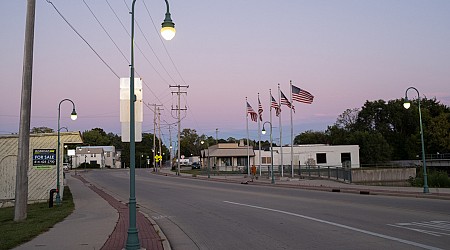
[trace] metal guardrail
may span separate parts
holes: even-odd
[[[299,169],[298,173],[300,177],[315,178],[327,179],[352,183],[351,168],[346,168],[334,166],[300,166]]]

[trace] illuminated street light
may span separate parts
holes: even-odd
[[[424,183],[423,190],[424,193],[429,193],[429,190],[427,182],[427,172],[426,168],[425,151],[424,142],[423,131],[422,118],[420,102],[420,95],[418,90],[414,87],[409,87],[405,92],[405,100],[403,105],[405,109],[409,109],[411,104],[407,97],[408,90],[413,89],[417,92],[418,98],[418,104],[419,116],[420,128],[421,142],[422,152],[423,172]]]
[[[263,123],[262,134],[265,135],[266,133],[266,131],[264,127],[266,123],[269,123],[270,125],[270,142],[271,160],[271,183],[274,184],[275,184],[274,174],[273,165],[273,148],[272,129],[272,123],[268,121],[267,121]]]
[[[136,207],[135,184],[135,105],[136,97],[134,91],[134,76],[135,72],[134,67],[134,22],[135,4],[136,0],[133,0],[132,4],[131,15],[131,49],[130,72],[130,194],[128,208],[129,206],[129,226],[127,234],[126,249],[140,249],[140,245],[138,235],[138,231],[136,227]],[[169,40],[173,38],[175,34],[174,24],[170,16],[168,0],[165,0],[167,9],[165,19],[162,25],[161,33],[164,39]]]
[[[68,101],[72,102],[73,110],[71,114],[71,118],[72,120],[76,120],[77,118],[77,114],[75,109],[75,105],[73,101],[69,99],[64,99],[59,103],[58,108],[58,117],[57,136],[57,157],[56,161],[57,179],[57,183],[56,204],[60,206],[61,201],[60,194],[60,129],[61,131],[60,124],[60,111],[61,105],[64,101]]]
[[[209,179],[210,177],[210,169],[209,154],[209,143],[210,142],[206,141],[207,145],[206,144],[207,148],[207,175]],[[202,139],[201,144],[203,145],[205,143]]]

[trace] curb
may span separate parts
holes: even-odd
[[[147,214],[142,211],[138,211],[141,213],[149,220],[158,235],[159,235],[161,243],[162,243],[163,247],[164,250],[170,250],[172,249],[170,243],[164,233],[156,222],[155,220],[154,220]]]
[[[362,187],[360,188],[355,186],[355,188],[345,187],[343,188],[327,186],[313,186],[303,185],[281,184],[274,184],[262,182],[249,182],[245,184],[276,187],[287,188],[294,188],[310,190],[330,192],[336,192],[356,194],[367,195],[377,195],[392,196],[414,198],[434,199],[443,200],[450,200],[450,194],[434,193],[427,193],[429,194],[414,192],[409,192],[395,191],[375,189],[369,189]],[[187,178],[201,180],[221,182],[230,183],[242,184],[242,180],[225,179],[209,178],[201,176],[193,177],[189,175],[182,175],[178,176],[174,174],[170,173],[163,172],[151,173],[156,174],[164,176],[177,177]]]

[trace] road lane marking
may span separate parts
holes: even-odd
[[[450,231],[450,222],[446,221],[432,221],[428,222],[414,222],[406,223],[386,224],[389,226],[396,227],[409,230],[418,232],[435,236],[439,237],[442,236],[450,236],[447,232]],[[424,228],[426,229],[421,229]]]
[[[280,210],[263,207],[252,205],[234,202],[228,201],[222,201],[229,204],[248,207],[279,213],[293,216],[326,224],[358,232],[365,234],[398,242],[426,249],[433,250],[443,250],[436,247],[430,246],[415,242],[394,237],[373,232],[353,227],[337,223],[316,218],[298,214]]]

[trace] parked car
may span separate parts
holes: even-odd
[[[194,164],[193,162],[191,166],[192,168],[193,169],[200,169],[200,167],[201,167],[199,162],[194,162]]]
[[[63,170],[68,171],[69,169],[68,163],[63,163]]]

